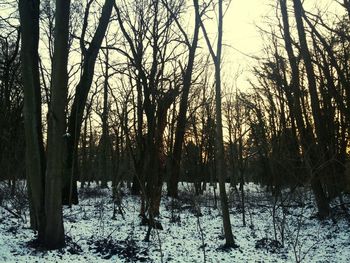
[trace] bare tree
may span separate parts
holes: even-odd
[[[325,145],[326,138],[325,131],[322,124],[323,120],[323,116],[321,112],[319,98],[317,92],[317,86],[313,67],[311,58],[306,39],[305,30],[302,19],[303,8],[300,0],[293,0],[294,6],[294,12],[297,25],[300,47],[301,57],[303,58],[305,65],[308,81],[308,86],[310,94],[311,100],[311,105],[313,117],[315,125],[315,130],[317,137],[319,141],[319,150],[322,150]],[[312,175],[311,182],[312,187],[315,194],[316,199],[320,217],[323,218],[327,217],[329,214],[329,205],[320,181],[319,175],[315,170]]]
[[[173,151],[172,156],[172,160],[170,180],[168,186],[168,195],[173,197],[177,197],[178,193],[178,184],[180,172],[180,165],[182,149],[184,138],[186,123],[187,118],[186,117],[188,105],[188,98],[191,85],[195,56],[198,43],[199,27],[199,19],[200,13],[195,11],[195,17],[194,31],[193,36],[192,43],[190,43],[186,34],[184,30],[181,26],[178,20],[175,17],[175,20],[180,30],[184,35],[185,40],[188,47],[188,60],[185,72],[183,72],[183,85],[178,117],[177,118],[177,122],[175,134],[175,139]],[[193,2],[195,10],[199,10],[198,2],[199,1],[195,0]]]
[[[201,28],[213,61],[215,68],[215,91],[216,133],[215,152],[216,172],[218,176],[219,180],[220,196],[222,213],[224,230],[226,242],[226,246],[231,247],[236,246],[232,232],[230,220],[229,209],[225,186],[226,176],[225,172],[223,132],[222,119],[222,115],[221,84],[221,61],[222,47],[223,25],[223,0],[218,0],[218,35],[217,39],[216,54],[211,43],[208,36],[207,32],[202,20],[200,22]],[[198,12],[200,10],[195,10]]]
[[[172,48],[170,52],[170,47],[176,40],[176,35],[173,30],[174,22],[174,15],[162,5],[160,1],[146,1],[126,6],[115,6],[119,25],[125,39],[125,49],[118,49],[127,59],[133,69],[131,72],[136,75],[135,79],[138,96],[143,96],[137,98],[138,102],[143,97],[143,103],[137,103],[137,107],[142,106],[146,117],[146,134],[140,138],[142,119],[141,111],[138,110],[137,116],[138,120],[138,146],[144,149],[144,159],[142,162],[142,168],[136,165],[136,171],[141,187],[141,213],[149,224],[149,230],[145,239],[148,240],[150,235],[150,231],[154,226],[154,219],[159,213],[159,209],[163,179],[165,172],[165,156],[164,133],[167,123],[167,115],[170,107],[176,98],[179,88],[179,75],[176,66],[176,61],[181,55],[178,47]],[[171,5],[177,10],[176,2],[172,0]],[[130,10],[136,10],[134,16],[130,14]]]
[[[39,30],[39,1],[32,2],[20,1],[19,5],[22,40],[22,49],[21,54],[25,104],[24,108],[25,118],[26,146],[26,170],[29,183],[29,191],[32,214],[32,225],[38,232],[38,241],[48,248],[58,248],[64,246],[64,235],[61,200],[61,179],[63,172],[63,151],[65,128],[65,110],[68,85],[68,75],[67,71],[69,20],[70,1],[63,1],[57,0],[56,4],[57,12],[56,19],[55,36],[51,98],[52,102],[49,109],[49,120],[47,162],[45,164],[45,157],[42,134],[41,113],[41,91],[39,75],[39,59],[38,52]]]
[[[76,174],[78,165],[77,160],[78,145],[85,106],[87,98],[93,79],[96,59],[108,26],[114,2],[114,0],[105,0],[102,10],[98,25],[88,48],[85,47],[84,41],[87,25],[89,9],[92,2],[89,0],[85,14],[81,38],[80,38],[83,57],[82,74],[79,82],[76,87],[75,96],[69,116],[68,121],[68,133],[69,135],[67,143],[66,156],[66,172],[63,181],[62,203],[70,205],[78,203],[77,187],[76,182],[77,178]]]

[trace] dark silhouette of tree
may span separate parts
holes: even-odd
[[[85,47],[85,35],[87,27],[89,10],[92,1],[89,1],[86,8],[82,31],[80,39],[81,46],[81,50],[83,57],[82,71],[80,80],[76,87],[74,99],[68,119],[68,133],[69,135],[67,143],[66,156],[66,173],[63,180],[62,201],[65,205],[78,204],[77,185],[76,186],[78,164],[77,160],[78,146],[83,118],[84,111],[88,94],[92,84],[97,56],[107,29],[113,8],[114,0],[106,0],[103,5],[99,22],[88,48]]]
[[[178,116],[177,117],[177,121],[175,133],[175,140],[173,148],[172,156],[171,169],[171,173],[168,186],[168,195],[173,197],[177,197],[178,193],[178,189],[177,187],[179,179],[180,173],[180,165],[182,149],[184,139],[186,123],[187,119],[186,117],[188,105],[188,98],[191,85],[194,64],[196,51],[198,43],[199,27],[200,27],[199,20],[200,15],[198,11],[199,10],[198,1],[194,0],[193,2],[195,11],[195,18],[194,31],[193,36],[192,43],[190,43],[186,34],[184,30],[177,19],[175,20],[180,30],[184,35],[185,40],[188,47],[188,60],[185,71],[183,73],[183,84]]]
[[[64,234],[60,193],[61,193],[61,180],[63,173],[63,151],[65,128],[65,109],[68,85],[68,75],[67,71],[69,20],[70,1],[56,1],[56,19],[52,82],[51,99],[49,110],[49,118],[48,141],[47,160],[45,157],[42,133],[41,112],[41,89],[39,75],[39,59],[38,52],[39,30],[39,1],[30,2],[26,1],[20,1],[19,6],[22,42],[21,49],[22,70],[24,91],[24,111],[26,142],[26,173],[29,184],[29,192],[31,208],[31,219],[32,227],[38,231],[38,241],[50,249],[63,247],[64,243]]]
[[[56,0],[55,33],[52,75],[51,96],[48,115],[49,115],[47,149],[47,159],[45,183],[45,217],[46,221],[45,238],[45,245],[49,248],[55,249],[63,246],[65,240],[63,223],[61,189],[61,182],[64,171],[64,167],[63,163],[64,157],[64,147],[66,140],[66,113],[65,109],[67,100],[68,86],[68,74],[67,69],[69,48],[68,44],[69,36],[69,23],[70,1],[62,0]]]
[[[43,141],[41,115],[41,94],[39,74],[39,58],[38,53],[39,31],[39,1],[31,1],[21,0],[19,3],[19,9],[21,29],[21,61],[24,95],[24,108],[23,106],[26,144],[26,175],[29,185],[28,189],[29,193],[31,212],[31,224],[32,228],[38,231],[38,241],[43,243],[45,235],[45,210],[44,206],[45,196],[45,155]]]
[[[203,21],[200,21],[201,28],[213,61],[215,68],[215,102],[216,124],[215,152],[216,172],[219,180],[220,196],[222,213],[225,237],[226,241],[226,246],[231,247],[235,246],[235,243],[233,235],[230,221],[229,210],[225,186],[226,176],[225,170],[224,153],[223,131],[222,116],[222,112],[221,105],[222,107],[221,94],[221,62],[222,46],[223,24],[223,1],[219,0],[218,3],[218,36],[216,50],[216,54],[211,43],[208,37]]]

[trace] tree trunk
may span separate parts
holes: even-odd
[[[45,183],[44,179],[45,167],[45,156],[43,142],[41,118],[41,95],[39,74],[38,57],[39,27],[39,1],[19,0],[19,8],[21,31],[21,53],[22,73],[24,92],[24,119],[26,146],[26,175],[28,182],[28,187],[31,211],[31,222],[32,228],[38,231],[38,239],[40,243],[44,240],[45,226],[44,195],[44,189]]]
[[[143,113],[142,88],[141,77],[139,72],[136,80],[137,94],[137,103],[136,107],[137,111],[137,132],[136,137],[137,147],[135,159],[135,174],[133,177],[133,182],[131,192],[134,195],[138,195],[141,193],[142,189],[141,190],[142,184],[142,176],[144,161],[144,156],[145,152],[144,151],[143,124]]]
[[[324,147],[324,143],[326,139],[324,128],[322,124],[323,119],[320,107],[320,103],[317,92],[317,86],[313,67],[310,53],[308,48],[305,31],[302,19],[303,8],[300,0],[293,0],[294,6],[294,11],[297,27],[300,45],[301,55],[304,61],[307,75],[309,92],[310,92],[312,114],[313,116],[318,143],[318,144],[314,146],[318,148],[314,150],[317,152],[325,150]],[[326,218],[329,214],[329,206],[328,201],[324,192],[319,176],[319,172],[316,172],[317,167],[310,167],[314,170],[311,175],[311,185],[314,191],[316,201],[320,218]],[[320,152],[316,157],[316,152],[314,158],[321,160]],[[313,160],[311,163],[314,164]]]
[[[222,46],[223,24],[223,6],[222,0],[218,0],[218,36],[216,54],[215,54],[207,33],[202,21],[200,21],[201,27],[208,47],[215,66],[215,101],[216,123],[215,153],[216,173],[218,177],[219,181],[220,197],[223,221],[224,232],[226,241],[226,247],[232,247],[236,246],[232,232],[230,220],[229,209],[225,186],[226,172],[225,168],[224,155],[223,129],[222,120],[222,111],[221,88],[221,60]]]
[[[172,170],[168,187],[168,195],[172,197],[178,197],[178,186],[180,171],[180,164],[186,124],[186,117],[188,105],[188,98],[189,92],[191,85],[192,74],[195,56],[196,51],[197,47],[199,30],[199,13],[195,11],[195,26],[193,40],[191,45],[189,48],[189,54],[188,61],[185,74],[183,80],[183,87],[178,118],[177,121],[175,140],[173,153],[172,160]],[[194,0],[195,9],[198,10],[198,1]]]
[[[107,182],[108,184],[109,175],[108,177],[109,151],[109,138],[108,115],[109,111],[108,106],[108,85],[109,73],[108,69],[109,65],[109,59],[108,61],[109,55],[108,50],[106,50],[105,59],[105,71],[103,91],[104,97],[103,102],[102,125],[102,133],[101,144],[102,148],[101,153],[102,154],[101,158],[100,169],[99,168],[100,173],[99,177],[101,180],[101,187],[103,188],[107,188],[108,186]]]
[[[45,245],[51,249],[56,249],[64,246],[64,233],[61,197],[61,179],[64,172],[63,157],[65,138],[66,121],[65,108],[67,102],[68,82],[68,75],[67,68],[69,47],[68,49],[70,0],[56,0],[55,37],[52,76],[52,81],[51,102],[49,108],[48,133],[48,140],[47,153],[48,157],[46,173],[45,209],[46,215]]]
[[[81,169],[80,180],[81,184],[81,188],[84,188],[87,177],[86,177],[88,169],[87,168],[87,129],[88,115],[89,113],[87,112],[86,116],[85,116],[83,132],[82,143],[82,156]]]
[[[69,136],[67,145],[66,162],[66,170],[63,181],[62,200],[65,205],[77,204],[78,200],[76,180],[76,174],[78,162],[77,161],[77,151],[84,110],[88,94],[90,89],[94,74],[94,71],[97,55],[106,32],[114,2],[114,0],[105,0],[98,26],[89,47],[84,54],[84,60],[81,79],[77,86],[73,104],[68,121],[68,130]]]

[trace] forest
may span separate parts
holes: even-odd
[[[263,47],[259,53],[251,54],[239,51],[248,66],[232,71],[229,34],[241,34],[228,29],[232,26],[229,14],[239,0],[2,0],[0,4],[0,262],[350,262],[350,165],[349,160],[350,112],[350,0],[257,0],[247,4],[253,10],[262,5],[269,10],[269,16],[261,17],[256,27]]]

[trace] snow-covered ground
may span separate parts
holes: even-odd
[[[151,242],[143,241],[148,227],[140,225],[139,210],[139,198],[130,195],[127,189],[123,189],[121,210],[124,214],[118,213],[113,220],[113,203],[110,189],[101,189],[94,187],[80,191],[80,204],[71,208],[64,207],[64,223],[67,236],[67,247],[61,250],[48,252],[32,248],[28,244],[34,237],[34,233],[29,228],[28,216],[21,215],[18,219],[9,210],[17,214],[20,209],[27,209],[24,203],[16,204],[15,199],[4,199],[0,208],[0,262],[297,262],[350,262],[350,224],[340,212],[332,218],[321,223],[314,217],[314,205],[310,202],[311,198],[306,191],[301,190],[291,198],[286,193],[284,214],[278,202],[275,211],[275,232],[273,225],[273,199],[259,186],[252,184],[246,184],[246,227],[242,223],[242,208],[239,201],[238,192],[230,192],[230,210],[232,226],[238,248],[227,250],[221,247],[224,243],[222,223],[219,209],[215,208],[215,200],[212,187],[202,196],[196,197],[190,184],[181,185],[181,199],[175,201],[164,196],[162,200],[160,221],[164,230],[152,230]]]

